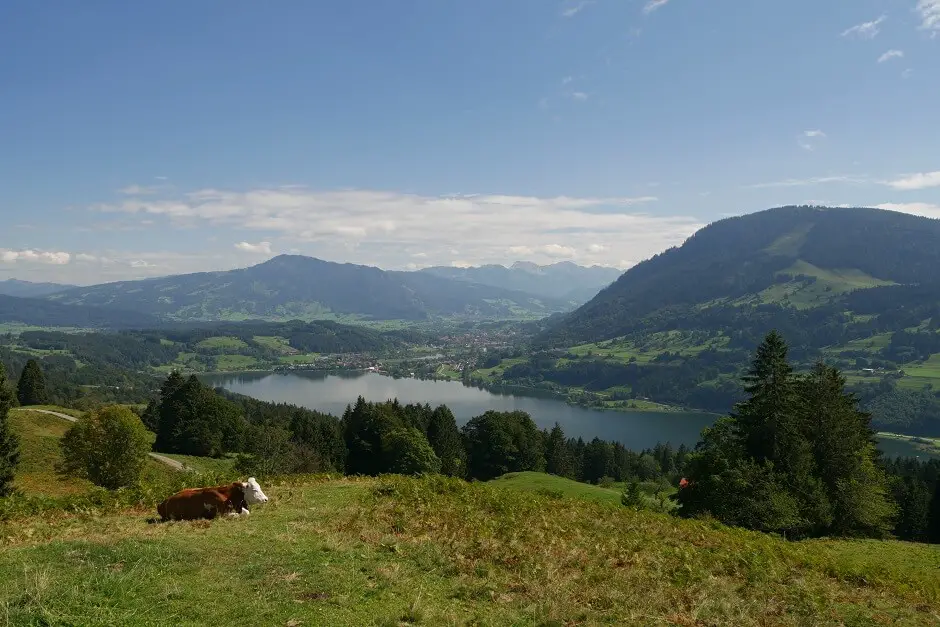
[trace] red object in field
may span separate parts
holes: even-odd
[[[687,479],[686,478],[682,478],[679,483],[679,488],[681,489],[687,487],[689,483]]]

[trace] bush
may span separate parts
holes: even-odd
[[[153,441],[153,434],[146,430],[140,418],[128,408],[120,406],[108,406],[82,417],[66,433],[61,442],[63,461],[59,469],[64,474],[86,478],[96,485],[112,490],[138,484]]]
[[[439,473],[441,468],[441,462],[428,442],[423,433],[412,427],[403,427],[391,431],[383,438],[382,446],[387,468],[390,473],[415,475],[428,473],[432,474]]]

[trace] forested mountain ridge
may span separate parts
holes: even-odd
[[[940,399],[933,391],[940,383],[940,221],[895,212],[861,208],[784,207],[719,221],[702,229],[684,243],[634,267],[577,311],[545,320],[528,359],[503,363],[489,382],[595,393],[591,402],[615,408],[646,400],[724,413],[743,397],[738,380],[749,354],[767,332],[774,328],[788,338],[796,368],[807,372],[818,359],[841,368],[878,428],[928,436],[940,433]]]
[[[442,266],[437,266],[426,268],[420,271],[442,277],[519,291],[543,297],[561,299],[578,304],[584,303],[621,275],[621,270],[596,265],[588,267],[566,261],[542,266],[527,262],[517,262],[508,267],[496,264],[465,268]]]
[[[778,208],[718,221],[693,234],[681,247],[674,247],[635,266],[582,307],[561,320],[551,331],[551,337],[577,342],[611,339],[649,325],[647,318],[660,315],[675,317],[725,306],[772,305],[801,310],[841,304],[843,310],[869,314],[886,302],[921,304],[940,295],[940,221],[879,209],[799,207]],[[812,287],[819,282],[821,291]]]
[[[18,297],[40,297],[45,296],[71,288],[76,286],[53,283],[38,283],[14,279],[7,279],[0,281],[0,295],[4,295]]]
[[[376,319],[422,320],[433,316],[512,317],[523,315],[543,315],[568,309],[569,304],[500,288],[456,281],[423,273],[386,271],[370,266],[335,263],[297,255],[282,255],[252,267],[227,271],[198,273],[134,281],[126,281],[72,289],[49,297],[62,303],[125,308],[158,316],[164,319],[190,321],[259,319],[280,320],[352,316]]]
[[[0,323],[18,323],[37,326],[52,327],[109,328],[137,328],[157,325],[160,320],[147,314],[119,308],[100,308],[59,303],[37,298],[23,298],[0,294]]]

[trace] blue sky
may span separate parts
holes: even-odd
[[[678,243],[708,221],[785,204],[880,206],[940,218],[940,0],[763,1],[699,0],[493,0],[137,2],[41,2],[6,0],[0,14],[0,278],[94,282],[249,265],[285,251],[397,269],[436,265],[568,260],[626,267]]]

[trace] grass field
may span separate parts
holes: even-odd
[[[287,338],[276,336],[254,336],[253,340],[256,344],[277,352],[284,354],[291,354],[297,351],[291,347]]]
[[[245,348],[249,345],[239,338],[222,336],[218,336],[208,338],[199,342],[196,347],[200,349],[219,350],[236,350]]]
[[[572,347],[567,351],[578,358],[589,357],[608,357],[624,362],[634,361],[641,364],[648,363],[664,352],[676,353],[686,356],[694,356],[705,350],[725,348],[729,338],[721,336],[707,337],[693,333],[678,331],[667,331],[650,334],[641,344],[625,339],[614,339],[598,343],[586,344]]]
[[[940,548],[894,542],[828,541],[794,543],[706,522],[685,521],[578,498],[560,498],[440,478],[296,479],[291,482],[263,484],[271,502],[254,508],[250,517],[188,523],[146,524],[150,511],[131,511],[101,516],[75,514],[18,523],[16,530],[3,529],[5,547],[0,553],[0,615],[15,625],[357,625],[812,625],[926,625],[940,622]]]
[[[583,499],[620,506],[621,500],[621,492],[617,490],[579,482],[549,474],[534,472],[522,472],[520,473],[510,473],[488,482],[493,486],[549,495],[561,495],[566,497]]]
[[[229,472],[233,469],[234,459],[229,457],[221,458],[212,458],[175,454],[161,453],[161,455],[180,462],[184,464],[187,469],[191,469],[199,473],[208,473],[225,474]]]
[[[215,369],[221,371],[241,371],[253,369],[259,366],[259,362],[253,357],[242,355],[220,355],[215,358]]]

